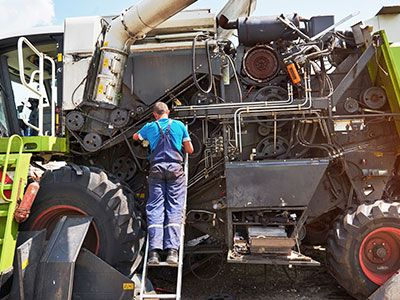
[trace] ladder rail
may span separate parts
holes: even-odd
[[[184,203],[183,207],[182,220],[180,235],[180,246],[179,251],[178,270],[177,281],[176,296],[176,300],[181,300],[182,283],[183,271],[183,267],[184,245],[185,231],[186,217],[187,195],[187,190],[189,171],[189,163],[188,165],[189,158],[187,152],[185,155],[185,163],[184,167],[185,177],[185,190],[186,188]]]
[[[146,299],[145,289],[146,285],[147,273],[147,266],[149,247],[149,235],[147,234],[145,250],[144,262],[142,275],[141,282],[140,296],[140,300],[142,300]]]

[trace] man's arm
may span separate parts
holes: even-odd
[[[181,124],[183,132],[183,146],[185,153],[192,154],[193,154],[194,150],[194,148],[191,142],[191,139],[188,131],[186,127],[182,122]]]
[[[192,154],[193,154],[194,150],[194,148],[191,142],[192,141],[187,141],[183,142],[183,144],[185,153]]]
[[[149,123],[148,122],[145,126],[133,135],[133,140],[136,141],[140,141],[147,140],[147,132],[149,127]]]

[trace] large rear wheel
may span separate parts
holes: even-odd
[[[81,167],[83,174],[79,176],[69,165],[56,170],[45,172],[40,183],[40,189],[33,205],[29,219],[23,226],[23,230],[34,230],[47,229],[49,235],[61,217],[65,215],[88,215],[94,218],[84,243],[85,247],[126,275],[132,275],[141,262],[144,237],[143,225],[140,213],[135,205],[133,195],[128,187],[118,182],[116,178],[96,168]]]
[[[327,254],[328,265],[331,273],[336,279],[350,294],[359,299],[365,299],[373,293],[379,286],[383,284],[400,269],[400,203],[391,203],[379,200],[371,204],[362,204],[355,210],[349,212],[338,219],[333,228],[328,239]]]

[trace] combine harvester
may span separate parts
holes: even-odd
[[[197,266],[221,254],[228,263],[294,266],[319,266],[320,262],[302,252],[305,246],[326,245],[328,266],[333,277],[356,299],[365,299],[376,291],[396,295],[382,285],[395,283],[400,264],[400,52],[398,31],[399,7],[386,7],[370,22],[375,28],[358,23],[349,31],[337,31],[337,27],[352,16],[336,23],[333,16],[317,16],[307,19],[294,15],[251,17],[257,1],[231,0],[216,17],[208,10],[183,10],[196,0],[145,0],[115,17],[67,18],[64,27],[5,37],[0,40],[0,153],[1,174],[0,233],[2,297],[10,299],[181,299],[182,263],[185,254],[193,257],[189,261]],[[152,104],[161,100],[171,106],[175,118],[187,121],[196,151],[185,168],[189,174],[185,238],[178,266],[160,265],[167,268],[178,267],[177,290],[174,294],[149,295],[151,284],[145,285],[148,266],[142,263],[145,256],[146,227],[143,213],[147,195],[146,173],[148,169],[147,148],[133,142],[131,135],[151,119]],[[49,161],[66,162],[59,168]]]

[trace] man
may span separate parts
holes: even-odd
[[[183,168],[183,158],[182,145],[186,153],[192,154],[194,150],[187,130],[185,126],[182,122],[170,119],[168,106],[162,102],[157,102],[154,106],[153,111],[153,115],[156,121],[147,124],[138,132],[134,134],[133,139],[142,141],[147,140],[150,144],[150,166],[148,182],[149,182],[149,196],[146,208],[148,222],[149,244],[150,248],[148,264],[156,264],[160,263],[160,252],[167,249],[167,263],[174,264],[178,264],[178,252],[180,241],[180,228],[182,221],[183,205],[186,193],[186,187],[185,176]]]

